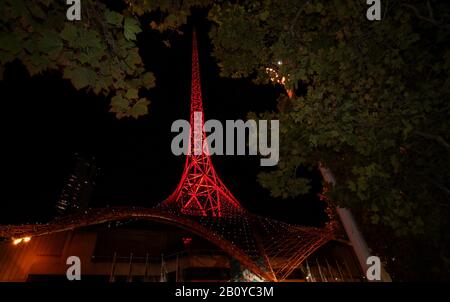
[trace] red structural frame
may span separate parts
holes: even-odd
[[[240,204],[232,194],[228,190],[217,175],[211,162],[206,142],[206,135],[204,131],[204,120],[202,96],[197,42],[195,30],[194,30],[192,44],[192,69],[191,92],[190,123],[190,143],[188,153],[186,157],[185,167],[179,184],[175,191],[165,202],[169,204],[174,202],[178,203],[183,214],[205,216],[221,217],[232,213],[236,210],[242,210]],[[202,118],[198,118],[199,114]],[[194,117],[197,113],[197,118]]]

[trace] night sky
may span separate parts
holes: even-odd
[[[147,28],[137,37],[141,56],[147,68],[155,74],[157,81],[156,87],[145,93],[151,101],[149,115],[138,119],[127,119],[117,120],[113,114],[108,112],[109,98],[96,96],[83,90],[77,92],[68,80],[63,80],[61,74],[55,71],[31,78],[20,62],[7,65],[3,81],[0,81],[0,94],[2,98],[1,137],[1,189],[0,224],[45,221],[52,217],[54,206],[60,195],[64,184],[72,170],[76,153],[88,157],[95,157],[100,173],[91,203],[92,207],[123,205],[152,206],[168,197],[175,188],[180,178],[185,160],[184,156],[176,157],[171,153],[170,144],[175,134],[170,132],[170,126],[175,119],[189,119],[190,76],[191,68],[191,37],[192,25],[197,26],[205,119],[227,120],[244,119],[249,111],[260,112],[267,110],[275,110],[277,97],[281,91],[281,87],[254,85],[250,79],[235,80],[220,78],[215,59],[210,54],[212,47],[207,34],[210,25],[200,10],[182,30],[185,35],[171,34],[160,34]],[[273,199],[267,190],[262,189],[256,182],[257,173],[267,168],[259,167],[259,156],[213,156],[212,160],[219,175],[238,200],[251,212],[298,224],[318,224],[324,217],[322,206],[315,195],[320,191],[319,175],[315,172],[304,172],[313,179],[314,192],[294,200]],[[172,44],[168,49],[161,41],[168,38]]]

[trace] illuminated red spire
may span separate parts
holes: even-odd
[[[180,182],[176,190],[167,200],[162,203],[162,206],[169,206],[188,215],[220,217],[227,216],[232,216],[238,211],[242,211],[240,204],[228,190],[219,178],[215,171],[206,148],[203,148],[203,142],[206,142],[206,135],[203,128],[204,122],[200,75],[196,34],[194,30],[192,42],[192,70],[190,122],[191,127],[190,132],[191,152],[187,156],[184,171]],[[193,119],[196,114],[197,118]]]

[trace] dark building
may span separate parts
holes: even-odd
[[[6,242],[0,244],[0,281],[67,281],[66,272],[69,267],[66,263],[68,257],[76,255],[81,260],[82,281],[114,282],[207,281],[257,281],[261,280],[240,264],[236,259],[205,239],[181,228],[152,222],[119,221],[31,238],[29,242],[17,244]],[[284,282],[362,282],[364,278],[350,244],[344,240],[331,241],[320,248],[298,267]]]
[[[76,156],[74,168],[63,188],[60,198],[56,204],[56,211],[58,216],[85,210],[88,208],[94,186],[95,186],[95,179],[97,175],[98,169],[93,158],[91,159],[87,159],[81,156],[77,155]]]

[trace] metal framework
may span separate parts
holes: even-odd
[[[194,30],[193,34],[192,53],[192,69],[190,115],[190,142],[186,159],[184,171],[179,184],[175,191],[167,200],[163,202],[162,206],[176,207],[184,214],[190,215],[209,216],[218,217],[234,215],[233,213],[242,209],[239,203],[229,191],[217,175],[211,161],[206,142],[206,135],[203,128],[204,123],[202,97],[198,54],[196,34]]]
[[[236,259],[258,276],[269,281],[283,281],[312,253],[325,243],[335,238],[336,221],[332,219],[324,228],[301,227],[262,217],[247,212],[221,181],[214,169],[207,149],[204,144],[206,137],[203,127],[203,111],[198,54],[195,30],[193,34],[192,60],[191,115],[190,120],[191,130],[189,151],[194,150],[187,155],[183,174],[181,180],[173,194],[154,208],[123,207],[92,209],[85,213],[72,215],[56,219],[46,224],[7,226],[0,226],[0,238],[18,238],[39,236],[112,221],[131,219],[146,219],[174,225],[188,230],[210,241]],[[195,113],[201,113],[201,119],[194,118]]]

